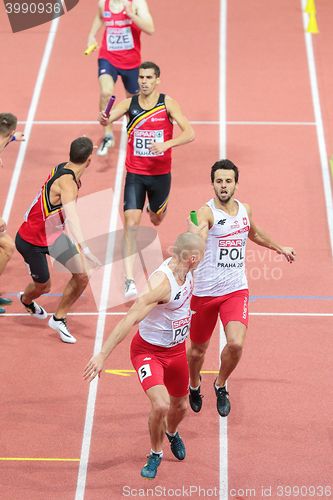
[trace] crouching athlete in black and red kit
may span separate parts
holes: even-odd
[[[80,179],[91,161],[93,142],[88,137],[81,137],[71,142],[69,162],[60,164],[54,168],[25,215],[24,220],[17,233],[15,242],[17,250],[20,252],[29,268],[32,280],[20,295],[20,300],[28,312],[33,316],[40,319],[45,319],[47,314],[43,307],[34,302],[35,299],[50,291],[51,285],[50,277],[46,255],[50,255],[63,265],[73,274],[66,286],[55,314],[50,318],[48,323],[51,328],[57,331],[62,341],[68,343],[75,343],[76,339],[71,334],[65,320],[70,308],[81,295],[88,283],[88,273],[89,263],[86,259],[96,266],[98,262],[84,242],[75,204],[81,183]],[[67,226],[77,245],[64,233],[65,225],[65,217]]]
[[[160,81],[160,69],[154,62],[143,62],[139,68],[139,82],[140,91],[138,95],[121,101],[111,112],[109,120],[103,112],[100,116],[100,121],[103,125],[114,122],[124,115],[128,118],[127,130],[128,134],[128,144],[126,162],[127,173],[124,194],[124,209],[125,227],[124,250],[124,262],[126,278],[125,283],[125,298],[130,298],[136,296],[137,292],[134,280],[134,265],[136,250],[136,233],[141,220],[142,212],[147,194],[149,205],[149,213],[151,221],[154,225],[159,225],[165,216],[171,184],[171,148],[185,144],[194,139],[194,132],[189,122],[182,112],[178,103],[169,96],[159,93],[158,88]],[[181,131],[177,137],[173,138],[173,119],[178,125]]]

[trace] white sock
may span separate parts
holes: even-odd
[[[225,383],[223,386],[218,386],[220,385],[215,384],[216,389],[222,388],[225,387]]]
[[[199,390],[200,386],[199,384],[197,387],[194,387],[190,386],[188,387],[192,390]]]
[[[177,430],[175,433],[171,433],[167,431],[166,430],[166,434],[170,437],[174,437],[177,433]]]
[[[151,452],[149,453],[159,455],[160,459],[161,458],[163,457],[163,453],[162,449],[161,451],[155,451],[151,449]]]

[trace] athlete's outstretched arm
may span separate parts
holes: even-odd
[[[131,98],[127,98],[123,100],[120,103],[113,107],[109,117],[106,116],[104,112],[100,112],[98,119],[101,125],[105,126],[119,119],[127,113],[129,109],[131,101]]]
[[[197,212],[198,226],[194,224],[189,220],[189,226],[188,230],[193,233],[199,234],[206,244],[208,236],[208,232],[214,223],[212,211],[207,205],[202,206]]]
[[[149,10],[148,4],[147,4],[146,0],[133,0],[132,4],[128,0],[124,0],[125,9],[127,14],[138,27],[145,33],[151,36],[155,31],[153,19]]]
[[[285,246],[279,244],[275,242],[261,229],[255,224],[252,218],[252,212],[250,206],[246,204],[244,204],[247,210],[249,216],[250,224],[249,239],[260,246],[268,248],[275,251],[279,254],[283,254],[287,261],[291,263],[295,260],[296,253],[293,247]]]
[[[91,381],[95,376],[101,372],[105,361],[118,344],[123,341],[130,332],[132,327],[142,321],[153,308],[159,303],[169,301],[171,291],[169,281],[164,273],[157,272],[149,279],[147,287],[143,294],[139,296],[126,315],[115,327],[104,344],[100,353],[92,357],[85,368],[84,373],[84,379]]]
[[[181,130],[181,133],[176,137],[172,139],[165,142],[159,143],[153,143],[149,149],[154,153],[162,153],[170,148],[186,144],[194,140],[195,136],[195,133],[190,123],[183,113],[178,103],[173,99],[167,96],[166,95],[165,103],[170,119],[174,120],[177,124]]]

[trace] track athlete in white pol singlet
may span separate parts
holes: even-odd
[[[162,446],[165,430],[173,455],[179,460],[183,460],[186,454],[185,446],[178,432],[178,426],[186,414],[189,374],[184,341],[189,333],[190,319],[190,303],[193,283],[191,271],[196,268],[204,253],[204,241],[199,235],[188,232],[180,235],[175,242],[173,256],[162,264],[149,278],[147,290],[138,298],[125,317],[115,328],[103,346],[101,352],[92,358],[85,369],[84,376],[87,380],[91,380],[102,371],[105,360],[117,345],[129,334],[131,327],[138,324],[139,328],[131,343],[131,361],[137,373],[141,385],[151,403],[151,411],[149,417],[149,425],[151,449],[147,462],[140,472],[143,477],[151,479],[155,477],[163,455]]]
[[[205,255],[194,276],[194,290],[191,303],[192,317],[190,338],[191,343],[188,353],[190,376],[190,404],[193,411],[197,412],[201,411],[202,401],[200,390],[200,373],[208,346],[219,314],[223,325],[227,342],[221,354],[221,363],[218,376],[214,383],[218,412],[223,418],[230,413],[230,402],[225,385],[228,378],[240,361],[248,323],[248,287],[245,272],[245,251],[248,238],[257,244],[275,251],[285,256],[288,262],[294,262],[295,252],[292,247],[283,246],[272,241],[270,237],[257,227],[253,221],[250,207],[233,198],[237,186],[239,173],[237,168],[230,160],[221,160],[214,164],[211,171],[211,180],[216,196],[198,211],[199,229],[192,224],[191,231],[199,232],[206,243]]]

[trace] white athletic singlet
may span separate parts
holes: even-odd
[[[193,294],[196,296],[222,296],[240,290],[249,288],[245,272],[245,254],[246,246],[250,225],[247,211],[243,204],[236,200],[239,207],[238,212],[236,216],[231,216],[222,210],[215,207],[214,198],[206,202],[212,211],[214,219],[214,223],[208,233],[208,237],[204,257],[194,274],[194,290]]]
[[[184,342],[189,333],[191,316],[190,304],[193,288],[193,279],[191,271],[187,273],[185,282],[182,286],[178,285],[177,281],[168,265],[171,259],[171,257],[163,262],[155,272],[162,271],[167,277],[169,281],[171,289],[170,299],[169,303],[159,304],[139,323],[139,334],[143,339],[151,344],[157,345],[168,348]]]

